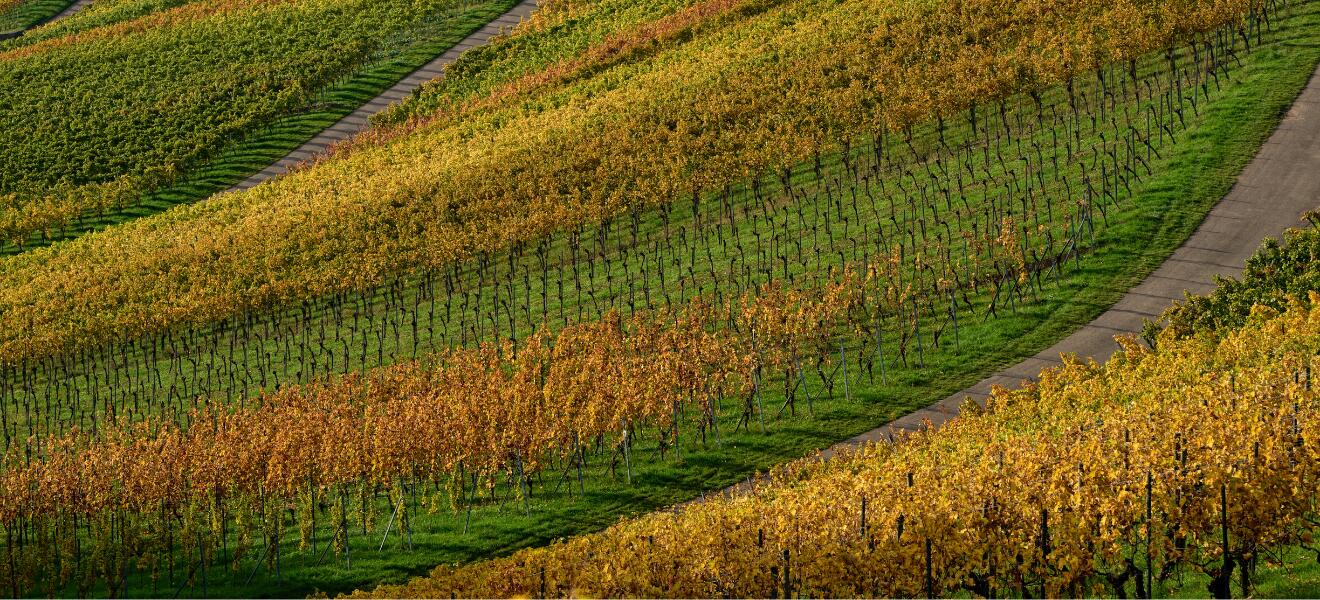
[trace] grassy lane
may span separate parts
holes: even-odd
[[[699,440],[685,430],[681,454],[670,451],[661,459],[653,432],[644,430],[631,458],[632,484],[625,483],[629,466],[610,443],[589,454],[580,488],[574,469],[551,469],[534,478],[532,497],[525,505],[510,495],[512,481],[497,482],[490,498],[470,512],[449,513],[445,494],[439,493],[437,514],[418,513],[412,521],[410,550],[396,529],[384,535],[390,513],[378,501],[374,530],[350,535],[351,558],[324,552],[328,533],[322,530],[317,548],[298,549],[294,533],[284,543],[278,571],[266,567],[259,553],[250,553],[232,569],[213,568],[207,574],[207,595],[294,595],[317,591],[338,592],[419,574],[437,563],[470,561],[606,526],[623,516],[654,510],[736,482],[756,471],[805,454],[945,397],[994,371],[1043,349],[1095,316],[1168,256],[1192,231],[1262,144],[1320,59],[1320,16],[1316,3],[1300,4],[1272,44],[1251,53],[1235,81],[1201,109],[1201,117],[1170,146],[1162,147],[1165,156],[1107,216],[1108,226],[1096,227],[1091,254],[1067,267],[1066,277],[1044,279],[1036,301],[999,309],[998,318],[986,318],[987,294],[976,295],[959,331],[959,342],[924,348],[924,368],[908,353],[911,366],[904,368],[894,346],[885,346],[887,370],[871,379],[853,370],[847,399],[837,386],[834,399],[816,397],[807,418],[800,413],[808,406],[799,399],[797,416],[775,414],[783,402],[782,381],[767,381],[764,401],[768,434],[756,427],[734,431],[740,413],[731,401],[721,413],[722,440]],[[396,359],[411,353],[411,339],[364,335],[368,367],[388,352]],[[138,574],[129,579],[129,595],[173,595],[173,587]],[[263,353],[284,344],[278,339],[253,349],[247,361],[272,366]],[[623,273],[639,271],[628,258],[614,261],[614,286],[620,290]],[[409,286],[391,306],[411,306]],[[809,263],[796,271],[808,277],[821,267]],[[589,282],[593,289],[608,284],[602,272]],[[743,285],[727,279],[719,282],[727,293]],[[819,379],[807,381],[814,394],[824,396]],[[648,227],[662,229],[657,216],[647,215]],[[202,596],[200,580],[185,593]],[[383,304],[371,314],[389,316]],[[418,489],[416,494],[430,496],[434,490]],[[473,306],[484,305],[473,291]],[[611,302],[626,304],[626,293]],[[739,236],[751,237],[750,225]]]
[[[796,170],[792,200],[780,192],[768,202],[774,209],[758,209],[747,188],[705,198],[695,218],[688,208],[641,213],[606,227],[557,236],[538,247],[471,261],[425,281],[405,280],[368,294],[328,299],[280,313],[252,315],[197,330],[108,349],[50,370],[59,387],[43,391],[47,370],[38,370],[32,389],[50,401],[31,418],[13,396],[7,429],[15,438],[47,429],[58,431],[77,421],[86,429],[108,405],[150,412],[179,410],[198,395],[230,401],[257,390],[409,359],[417,353],[491,339],[518,339],[543,323],[555,328],[605,313],[681,303],[696,295],[727,299],[772,279],[819,280],[833,265],[874,263],[900,241],[928,252],[942,242],[914,239],[954,221],[937,197],[938,212],[914,205],[929,192],[923,186],[952,169],[970,169],[983,184],[966,186],[968,208],[956,217],[959,230],[996,228],[1021,179],[1004,171],[1025,157],[1045,166],[1037,171],[1045,185],[1033,192],[1053,201],[1017,217],[1042,222],[1056,239],[1074,238],[1080,249],[1102,248],[1126,266],[1101,277],[1116,277],[1109,289],[1072,297],[1069,312],[1055,316],[1028,315],[1044,343],[1031,342],[1016,331],[995,336],[994,350],[966,364],[969,379],[1029,354],[1084,323],[1171,252],[1221,194],[1277,116],[1239,109],[1238,98],[1287,79],[1276,71],[1304,70],[1305,51],[1296,65],[1283,65],[1310,16],[1311,5],[1304,5],[1275,42],[1247,56],[1247,68],[1232,75],[1241,82],[1226,86],[1198,117],[1185,110],[1189,130],[1172,141],[1152,138],[1164,158],[1149,158],[1156,175],[1133,179],[1131,199],[1125,187],[1108,184],[1123,200],[1104,213],[1086,212],[1068,197],[1082,196],[1079,184],[1087,175],[1077,164],[1101,147],[1126,153],[1112,131],[1140,121],[1151,101],[1126,96],[1104,113],[1123,125],[1092,127],[1090,118],[1035,125],[1033,101],[1021,97],[1010,103],[1006,118],[1020,147],[1076,136],[1074,150],[1058,149],[1062,165],[1025,149],[1002,162],[979,158],[1008,145],[982,141],[969,153],[941,151],[933,127],[918,132],[914,144],[921,158],[890,147],[894,162],[874,169],[880,174],[861,183],[846,173],[838,156],[824,158],[821,178],[807,164]],[[846,190],[855,195],[875,193],[878,210],[853,206],[833,201]],[[965,120],[945,128],[951,145],[976,138]],[[1100,86],[1094,80],[1078,82],[1077,93],[1095,105]],[[1029,242],[1045,256],[1060,252],[1060,245],[1036,235]],[[1158,84],[1163,57],[1148,57],[1141,69]],[[1051,90],[1042,100],[1053,109],[1063,103],[1063,90]],[[850,162],[855,165],[870,151],[858,148]],[[776,190],[781,184],[772,177],[760,187]],[[997,317],[1024,318],[1000,307]],[[111,390],[95,399],[90,392],[99,386]],[[1045,283],[1052,283],[1058,272],[1045,272]],[[923,273],[919,284],[932,286],[931,277]]]

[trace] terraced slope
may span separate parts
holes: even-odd
[[[92,9],[0,46],[0,162],[0,238],[16,253],[27,245],[75,236],[103,224],[129,218],[145,207],[144,194],[176,185],[204,166],[224,163],[244,143],[289,120],[324,114],[340,116],[339,103],[366,92],[369,97],[395,82],[389,76],[401,67],[407,71],[453,45],[510,5],[503,0],[476,3],[436,0],[428,4],[375,2],[358,5],[349,0],[304,0],[270,3],[237,1],[149,2],[104,0]],[[335,92],[352,84],[358,88]]]
[[[208,581],[232,593],[257,580],[267,590],[345,589],[444,562],[486,556],[613,521],[620,514],[691,497],[950,393],[1011,356],[1031,354],[1098,313],[1178,246],[1220,196],[1315,68],[1315,2],[1290,5],[1267,21],[1250,17],[1173,40],[1169,48],[915,125],[842,140],[800,162],[700,194],[683,193],[649,204],[644,187],[614,189],[642,199],[612,215],[546,200],[572,193],[572,181],[632,177],[689,155],[614,154],[642,131],[706,152],[686,114],[744,126],[774,113],[735,117],[702,89],[742,97],[761,69],[727,89],[718,77],[694,86],[692,65],[756,64],[766,37],[798,52],[799,35],[822,33],[822,7],[624,2],[538,12],[518,34],[470,53],[419,99],[435,108],[427,117],[402,106],[383,118],[400,126],[359,140],[337,159],[165,219],[18,257],[8,275],[109,240],[97,271],[59,277],[63,317],[25,323],[19,301],[3,314],[18,326],[70,336],[14,361],[3,389],[8,474],[34,464],[111,482],[79,509],[90,515],[135,514],[130,530],[94,529],[17,476],[8,518],[30,527],[83,527],[90,545],[111,549],[147,530],[137,551],[180,558],[193,550],[162,547],[187,513],[208,546],[246,573]],[[540,114],[579,116],[589,101],[658,81],[663,89],[699,101],[677,113],[620,113],[660,118],[649,130],[637,119],[617,117],[602,137],[517,136]],[[636,166],[638,170],[530,170],[526,179],[484,177],[541,156],[546,147]],[[156,584],[164,564],[130,567],[118,551],[97,554],[109,576],[74,583],[129,595]],[[242,254],[244,238],[222,217],[211,235],[183,237],[198,215],[237,214],[250,208],[242,223],[272,228],[275,252]],[[219,461],[159,460],[159,453],[101,451],[124,439],[179,448],[246,448]],[[305,489],[313,497],[359,498],[352,528],[318,513],[283,514]],[[435,447],[452,436],[415,434],[456,425],[426,407],[456,390],[477,390],[444,405],[471,419],[461,438],[481,453]],[[839,89],[836,71],[807,69],[796,116],[818,125],[817,94]],[[145,469],[134,481],[180,481],[160,474],[196,463],[209,474],[188,487],[117,485],[113,479],[129,469]],[[676,333],[701,334],[737,358],[703,362],[700,372],[683,372],[672,358],[707,347]],[[239,433],[232,444],[211,444],[196,415],[272,428]],[[433,127],[473,135],[507,135],[523,146],[440,145]],[[160,268],[134,271],[140,247],[118,246],[126,232],[162,242]],[[481,210],[524,193],[499,216],[517,235],[481,237]],[[328,418],[367,419],[366,437],[334,436],[316,424]],[[557,207],[586,222],[564,229],[516,218]],[[566,51],[559,33],[587,29],[612,22],[616,32]],[[557,428],[534,420],[543,408],[553,415],[625,415]],[[330,403],[299,418],[260,419],[306,399]],[[47,460],[70,446],[124,466]],[[505,193],[473,206],[439,202],[466,189]],[[465,515],[422,515],[413,494],[431,488],[427,506],[457,505]],[[191,313],[213,286],[241,301]],[[90,320],[107,289],[133,300]],[[540,379],[531,347],[548,353],[559,374]],[[379,539],[370,530],[401,507],[411,508],[405,524],[391,520]],[[467,238],[491,245],[472,255],[444,251]],[[20,549],[23,573],[41,573],[40,553]],[[675,353],[654,354],[654,339],[677,340]],[[754,139],[785,133],[774,127],[741,129]],[[254,279],[206,267],[224,259]],[[180,297],[155,286],[181,274]],[[682,173],[690,184],[729,172]],[[558,410],[589,399],[600,412]],[[647,395],[612,394],[642,380]],[[0,287],[13,301],[34,288]],[[378,237],[346,238],[367,223]],[[319,231],[321,235],[280,238],[279,231]],[[457,387],[427,385],[455,372]],[[821,61],[854,55],[817,49]],[[305,294],[322,283],[336,295]],[[203,549],[198,568],[218,560]],[[785,137],[821,135],[807,127]]]

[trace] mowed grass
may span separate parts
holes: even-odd
[[[757,471],[802,456],[941,399],[1048,346],[1096,316],[1165,259],[1196,227],[1268,136],[1320,60],[1320,19],[1315,2],[1299,6],[1276,43],[1252,53],[1240,78],[1204,110],[1199,126],[1183,135],[1131,200],[1109,216],[1109,227],[1098,230],[1095,253],[1074,264],[1058,285],[1048,284],[1039,301],[1001,312],[996,319],[968,318],[961,328],[959,349],[947,341],[938,348],[926,347],[924,367],[903,364],[889,347],[885,382],[849,372],[850,398],[836,385],[834,398],[798,399],[795,416],[775,416],[783,402],[780,381],[767,382],[763,403],[768,431],[762,434],[754,417],[746,429],[733,431],[741,413],[741,399],[728,399],[721,413],[721,439],[698,440],[691,430],[681,432],[681,451],[659,456],[653,431],[646,431],[631,455],[631,485],[623,455],[609,447],[589,453],[580,488],[575,469],[549,469],[532,480],[532,496],[525,503],[510,496],[507,481],[468,514],[442,507],[432,515],[422,508],[412,520],[410,548],[398,530],[384,531],[390,514],[381,501],[374,530],[365,534],[354,526],[349,557],[324,552],[329,529],[319,531],[316,548],[298,549],[294,532],[283,543],[278,573],[261,565],[260,552],[251,553],[234,568],[209,567],[205,574],[193,569],[193,587],[182,587],[183,596],[289,596],[320,592],[338,593],[423,573],[436,564],[479,560],[607,526],[618,519],[670,506],[743,480]],[[1260,595],[1315,596],[1315,569],[1301,570],[1263,569]],[[173,596],[188,568],[180,566],[174,582],[154,581],[140,572],[129,579],[128,596]],[[1179,593],[1204,596],[1204,586],[1189,576]],[[812,393],[822,394],[817,381]]]
[[[1293,547],[1266,550],[1258,556],[1258,562],[1251,581],[1250,598],[1314,598],[1320,595],[1320,551]],[[1177,598],[1209,598],[1209,578],[1202,573],[1182,572],[1174,575],[1169,582],[1162,585],[1157,583],[1155,595]],[[1248,597],[1239,590],[1238,575],[1236,571],[1231,586],[1235,597]]]

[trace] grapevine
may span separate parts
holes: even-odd
[[[61,325],[82,293],[106,292],[77,306],[75,314],[112,296],[99,282],[142,250],[136,246],[124,259],[59,273],[30,305],[39,277],[0,291],[17,303],[2,316],[30,335],[14,335],[12,347],[26,347],[0,369],[8,384],[0,393],[14,415],[32,415],[25,403],[51,404],[35,418],[16,416],[4,425],[8,440],[66,430],[74,424],[93,430],[106,405],[118,412],[182,414],[198,396],[236,402],[251,393],[493,339],[517,341],[545,325],[553,329],[597,318],[611,309],[628,314],[708,296],[718,303],[777,279],[807,288],[834,267],[876,268],[889,301],[872,315],[880,324],[879,343],[897,343],[902,360],[921,362],[924,349],[944,336],[957,337],[956,320],[975,317],[981,297],[989,298],[988,314],[1017,311],[1089,252],[1097,229],[1124,208],[1157,153],[1167,152],[1214,91],[1201,49],[1183,48],[1168,56],[1148,56],[1131,82],[1123,65],[1033,99],[1029,95],[964,113],[957,127],[950,116],[942,126],[852,143],[833,165],[819,168],[812,162],[689,200],[630,210],[596,224],[580,224],[548,237],[398,277],[340,252],[325,261],[297,259],[295,271],[260,285],[281,300],[264,299],[215,263],[188,269],[182,265],[240,251],[241,228],[231,223],[190,241],[187,251],[164,250],[154,261],[170,256],[170,266],[148,267],[155,275],[113,280],[146,294],[164,274],[185,272],[216,284],[203,290],[174,286],[116,306],[114,318],[80,317],[76,328]],[[300,302],[293,288],[306,277],[337,285],[380,276],[385,283]],[[235,303],[191,318],[200,298],[231,293]],[[370,255],[391,262],[408,255],[393,238]],[[19,266],[48,252],[43,250],[8,261],[16,279],[30,272]],[[63,351],[59,339],[80,327],[97,328]],[[375,217],[354,212],[334,219],[352,227]],[[276,234],[267,218],[255,218],[263,235]],[[122,326],[126,328],[109,343],[98,337]],[[53,298],[50,290],[68,290],[72,294]],[[177,317],[189,325],[166,327]],[[243,259],[243,268],[264,263]]]
[[[1042,374],[1040,382],[1015,391],[996,387],[985,409],[973,405],[943,428],[907,435],[894,444],[871,445],[824,462],[810,459],[778,469],[751,491],[707,500],[676,511],[627,521],[606,531],[464,567],[440,567],[428,578],[375,590],[377,597],[570,595],[708,597],[848,596],[1035,595],[1048,596],[1151,595],[1172,585],[1176,569],[1202,570],[1215,597],[1248,596],[1255,557],[1270,548],[1312,540],[1320,448],[1319,398],[1311,384],[1312,363],[1320,344],[1320,309],[1303,307],[1295,298],[1281,311],[1257,309],[1242,330],[1182,339],[1166,333],[1155,353],[1129,339],[1122,354],[1105,365],[1073,361]],[[1320,298],[1314,291],[1307,301],[1313,307]]]

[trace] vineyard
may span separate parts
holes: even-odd
[[[1,346],[10,379],[33,391],[54,383],[40,424],[15,420],[6,427],[11,437],[91,427],[93,407],[147,405],[154,413],[207,394],[232,400],[264,388],[306,382],[319,375],[378,365],[477,340],[515,340],[538,328],[591,320],[612,309],[627,313],[708,295],[715,304],[777,279],[824,276],[830,267],[878,268],[889,276],[889,321],[914,317],[941,331],[952,326],[952,297],[969,312],[980,301],[993,313],[1010,310],[1048,279],[1060,283],[1064,259],[1082,259],[1096,233],[1141,207],[1123,203],[1178,149],[1176,138],[1219,93],[1211,77],[1241,66],[1231,58],[1209,73],[1188,65],[1209,59],[1214,46],[1156,55],[1093,75],[1066,87],[1014,99],[966,114],[967,121],[885,136],[842,153],[708,195],[662,204],[655,210],[629,209],[600,223],[573,226],[533,242],[511,240],[511,250],[475,248],[477,256],[411,272],[405,261],[437,261],[467,239],[436,236],[483,226],[455,217],[408,213],[436,209],[438,200],[398,208],[288,198],[268,207],[260,199],[286,191],[300,195],[323,189],[349,190],[327,182],[304,186],[298,182],[325,171],[350,175],[378,170],[333,160],[270,185],[13,258],[0,267]],[[93,379],[131,378],[135,386],[109,386],[116,398],[90,398]],[[889,339],[908,348],[920,326],[887,323]],[[402,237],[401,223],[415,223],[423,230]],[[375,190],[373,198],[402,197]]]
[[[344,110],[335,104],[350,98],[335,90],[375,72],[398,69],[393,63],[414,61],[417,50],[429,50],[432,38],[449,39],[472,28],[473,17],[498,14],[505,3],[300,1],[268,2],[98,0],[91,8],[0,46],[0,142],[6,149],[0,158],[0,241],[19,252],[29,244],[75,236],[84,231],[170,206],[163,198],[145,194],[188,182],[195,171],[212,164],[229,165],[246,139],[284,125],[283,120]]]
[[[255,564],[278,564],[283,549],[278,539],[289,537],[290,553],[308,553],[323,562],[328,552],[337,551],[350,566],[349,533],[359,527],[380,530],[379,520],[389,514],[382,545],[397,519],[397,543],[410,547],[418,510],[466,513],[459,520],[468,525],[479,494],[492,494],[491,502],[528,503],[536,475],[564,471],[555,491],[586,493],[581,474],[590,454],[601,461],[601,448],[615,446],[631,479],[631,452],[649,428],[662,451],[681,453],[680,430],[719,444],[722,437],[718,416],[725,416],[726,432],[753,429],[761,417],[758,365],[738,357],[755,356],[766,365],[793,365],[791,356],[775,345],[759,356],[756,341],[810,336],[811,325],[853,312],[867,301],[856,293],[871,286],[862,278],[843,277],[817,295],[768,288],[733,311],[750,321],[724,331],[710,327],[717,310],[699,303],[677,315],[605,322],[568,328],[552,340],[538,334],[516,356],[509,349],[489,346],[456,352],[424,364],[401,366],[260,398],[260,405],[236,411],[201,409],[186,432],[168,421],[113,425],[100,435],[54,439],[42,462],[11,454],[3,481],[7,501],[0,506],[0,522],[23,522],[29,550],[10,569],[25,578],[8,582],[23,589],[41,580],[43,566],[65,560],[110,560],[112,566],[139,554],[155,582],[167,569],[173,579],[176,540],[198,540],[177,568],[191,575],[221,554],[236,568],[261,549]],[[1173,382],[1190,377],[1200,396],[1217,397],[1212,384],[1234,386],[1230,408],[1240,402],[1256,411],[1235,416],[1259,436],[1260,411],[1275,411],[1276,420],[1298,419],[1302,412],[1278,414],[1277,407],[1248,405],[1248,399],[1281,401],[1269,385],[1284,386],[1285,393],[1309,395],[1309,361],[1314,354],[1316,311],[1296,303],[1296,291],[1309,289],[1320,245],[1320,230],[1293,233],[1285,253],[1268,244],[1253,260],[1242,281],[1230,284],[1169,313],[1174,322],[1186,322],[1186,311],[1250,294],[1282,299],[1286,320],[1262,306],[1242,333],[1169,327],[1156,345],[1161,352],[1151,355],[1142,346],[1128,344],[1129,356],[1110,363],[1104,372],[1094,365],[1071,363],[1062,372],[1044,377],[1040,390],[996,395],[984,424],[965,416],[953,426],[954,433],[928,434],[941,459],[932,461],[927,447],[909,454],[898,467],[895,458],[873,447],[850,459],[834,459],[821,475],[810,462],[777,475],[774,483],[761,483],[756,495],[766,502],[784,502],[780,485],[807,485],[812,500],[865,497],[877,522],[897,522],[900,531],[928,531],[901,503],[869,489],[843,494],[837,487],[813,488],[816,477],[841,479],[830,485],[858,485],[858,461],[877,472],[899,473],[925,464],[922,480],[941,482],[933,488],[900,488],[889,491],[924,503],[931,497],[943,498],[963,479],[932,475],[932,464],[949,470],[950,458],[964,456],[939,442],[945,436],[964,440],[968,465],[1000,452],[999,466],[980,485],[1003,485],[1002,473],[1041,473],[1044,465],[1085,464],[1076,475],[1092,485],[1142,484],[1131,475],[1159,463],[1182,478],[1162,489],[1170,499],[1178,498],[1180,513],[1161,504],[1160,515],[1191,515],[1214,523],[1214,511],[1192,511],[1190,496],[1176,486],[1190,486],[1191,472],[1202,478],[1215,449],[1245,451],[1246,446],[1206,440],[1206,427],[1223,423],[1225,410],[1205,411],[1206,404],[1151,405],[1149,393],[1173,401],[1189,394]],[[589,569],[581,549],[536,551],[556,561],[561,553],[571,557],[564,564],[543,565],[520,555],[512,559],[524,575],[521,579],[497,564],[491,575],[445,574],[438,587],[388,588],[383,593],[439,596],[443,590],[462,589],[466,595],[499,596],[549,592],[603,591],[609,595],[652,595],[666,590],[658,587],[618,587],[636,579],[622,578],[619,584],[573,580],[578,569]],[[1038,455],[1013,460],[1032,461],[1032,468],[1004,462],[1002,450],[1051,431],[1049,439],[1073,439],[1079,429],[1096,440],[1153,440],[1154,448],[1172,443],[1172,459],[1185,462],[1178,467],[1128,448],[1106,448],[1142,458],[1122,461],[1129,473],[1092,472],[1093,466],[1120,461],[1075,462],[1052,445]],[[648,545],[609,541],[610,551],[591,550],[589,556],[635,565],[611,553],[625,547],[667,562],[664,545],[653,546],[656,536],[691,531],[752,532],[745,523],[734,527],[697,528],[658,519],[666,529],[643,534]],[[850,572],[851,562],[840,562],[811,582],[807,563],[797,563],[798,580],[749,575],[750,585],[816,586]],[[949,581],[981,581],[981,591],[1007,588],[1004,584],[1063,586],[1035,570],[1029,575],[1003,571],[1003,580],[987,582],[983,575],[940,575]],[[1083,527],[1056,520],[1051,538],[1057,549],[1086,547],[1064,545],[1065,535],[1086,536],[1092,520],[1075,505],[1065,511]],[[799,593],[920,594],[920,587],[794,587]],[[1161,586],[1189,559],[1186,546],[1159,549]],[[1066,585],[1080,586],[1089,576],[1133,586],[1139,596],[1153,583],[1131,583],[1132,572],[1088,572]],[[1114,407],[1102,402],[1113,389],[1148,390],[1123,396],[1137,415],[1117,418]],[[1297,538],[1264,538],[1241,543],[1239,565],[1256,551]],[[777,522],[776,511],[740,505],[735,514]],[[549,588],[469,587],[460,582],[472,580],[482,585],[533,585],[549,571]],[[126,585],[127,566],[102,570],[110,586]],[[764,588],[731,586],[717,589],[733,595],[769,595]],[[1175,427],[1157,418],[1160,408],[1186,410]],[[1212,311],[1230,321],[1248,317],[1232,303]],[[789,534],[758,527],[757,548]],[[1216,361],[1210,375],[1232,372],[1232,380],[1205,383],[1205,361]],[[987,518],[990,540],[1014,524]],[[1267,450],[1291,449],[1294,439],[1283,431]],[[796,306],[794,319],[766,318],[783,306]],[[1037,500],[1059,481],[1042,473]],[[699,587],[672,589],[680,595],[710,595],[712,590]],[[779,551],[766,553],[766,573],[779,568]],[[1306,482],[1271,485],[1266,489],[1308,490]],[[134,539],[118,556],[89,548],[107,548]],[[965,564],[962,557],[942,555],[937,565]],[[808,510],[793,506],[788,512],[814,523]],[[1300,476],[1274,460],[1275,475]],[[48,593],[66,582],[47,573]],[[1083,439],[1076,451],[1090,456],[1097,450]],[[508,496],[495,500],[500,480],[509,483]],[[60,536],[59,532],[87,527],[87,536]],[[810,560],[845,560],[827,550]],[[1252,504],[1239,514],[1272,515]],[[1093,588],[1045,587],[1041,594]],[[1106,513],[1105,521],[1123,531],[1128,527]],[[1194,361],[1175,370],[1163,360]],[[1006,500],[993,502],[998,509],[1016,490],[998,490]],[[909,440],[893,447],[908,452],[917,444]],[[1276,371],[1291,369],[1297,377],[1279,379]],[[996,497],[972,487],[968,497]],[[383,493],[389,505],[382,511],[374,496]],[[874,539],[851,540],[875,551]],[[1189,449],[1196,449],[1197,463],[1185,464]],[[1170,531],[1184,531],[1188,525],[1170,521]],[[888,565],[912,565],[910,560],[878,561]],[[999,441],[991,449],[981,448],[987,438]],[[1080,492],[1076,487],[1064,494],[1076,501]],[[951,497],[949,506],[972,506]],[[728,536],[708,542],[718,549]],[[1086,410],[1063,410],[1062,406],[1088,406]],[[860,581],[888,581],[873,574]],[[811,396],[798,400],[811,410]],[[817,505],[837,515],[837,506]],[[1219,431],[1233,440],[1237,430]],[[817,546],[812,539],[794,549]],[[487,399],[499,397],[498,411]]]
[[[1251,596],[1251,570],[1269,561],[1280,546],[1311,543],[1314,535],[1320,436],[1311,367],[1320,348],[1320,291],[1305,297],[1292,296],[1282,310],[1255,308],[1238,329],[1161,335],[1154,352],[1134,342],[1105,366],[1074,361],[1042,374],[1039,384],[1015,391],[996,389],[985,409],[973,404],[950,425],[825,461],[807,460],[776,470],[747,493],[715,498],[677,510],[619,524],[606,531],[468,567],[438,568],[430,578],[376,590],[379,597],[483,597],[584,595],[702,597],[936,597],[960,592],[981,596],[1164,596],[1182,583],[1203,582],[1215,597]]]
[[[1258,551],[1304,543],[1315,440],[1309,424],[1315,232],[1261,250],[1241,281],[1168,313],[1169,325],[1106,366],[1071,363],[1024,391],[999,393],[946,428],[821,464],[793,463],[740,497],[720,498],[535,550],[518,551],[717,489],[931,403],[1000,366],[1043,348],[1098,313],[1186,238],[1265,138],[1320,60],[1320,3],[1261,1],[1026,4],[841,0],[568,0],[547,3],[512,33],[466,53],[436,81],[375,119],[373,129],[282,178],[201,201],[179,189],[333,87],[348,86],[418,27],[466,27],[462,14],[496,14],[507,6],[292,0],[273,2],[98,0],[93,7],[0,46],[0,73],[19,108],[69,94],[72,128],[20,109],[0,120],[16,142],[1,153],[14,252],[0,260],[0,530],[0,589],[9,595],[238,596],[350,592],[426,572],[436,564],[512,556],[436,572],[383,595],[855,595],[1171,593],[1187,572],[1223,581],[1255,568]],[[163,61],[163,81],[108,55]],[[160,94],[134,104],[161,110],[123,110],[127,93]],[[191,198],[170,209],[151,204],[173,192]],[[76,131],[85,156],[56,138]],[[703,558],[680,566],[680,546]],[[1232,527],[1235,548],[1212,537]]]
[[[827,113],[818,93],[805,88],[796,113],[753,109],[756,98],[778,97],[791,83],[773,80],[775,71],[747,63],[745,83],[718,83],[737,72],[711,48],[748,51],[734,41],[776,34],[782,59],[824,60],[839,56],[838,47],[857,35],[780,32],[778,22],[801,12],[814,19],[830,19],[829,12],[791,4],[737,22],[687,42],[653,59],[614,67],[658,72],[653,78],[632,74],[629,85],[603,93],[591,113],[570,106],[533,112],[510,108],[469,116],[449,128],[438,122],[263,186],[15,257],[0,267],[0,358],[11,364],[114,341],[142,340],[185,325],[372,288],[425,269],[433,280],[472,255],[528,254],[546,234],[579,228],[598,238],[631,238],[629,214],[657,204],[674,211],[726,197],[745,200],[795,186],[805,171],[812,180],[830,137],[847,135],[815,121],[826,117],[854,130],[879,131],[871,111],[853,109],[877,99],[844,95],[882,80],[838,88]],[[1225,90],[1225,79],[1264,30],[1264,22],[1247,37],[1219,35],[1214,41],[1082,73],[1047,97],[1042,93],[967,111],[955,122],[952,114],[908,140],[901,121],[875,142],[853,138],[837,185],[823,174],[811,197],[857,193],[893,213],[886,236],[911,228],[902,258],[906,269],[927,240],[943,239],[927,250],[936,280],[957,260],[1020,263],[1046,259],[1078,235],[1077,199],[1054,211],[1054,194],[1120,199],[1140,177],[1154,173],[1156,149],[1173,143],[1184,122],[1195,123],[1204,103]],[[696,103],[702,78],[746,95],[712,107]],[[800,168],[784,183],[784,171],[759,154],[782,147]],[[694,101],[684,113],[636,97],[665,97],[672,92]],[[831,86],[826,66],[802,66],[803,85]],[[722,121],[724,146],[698,139],[701,123]],[[607,86],[618,74],[606,69],[580,86]],[[1017,256],[988,249],[1024,236]],[[830,239],[818,204],[816,241]],[[734,224],[771,218],[768,205]],[[937,201],[952,220],[947,228],[934,221]],[[975,237],[957,249],[953,225]],[[467,137],[485,129],[485,151]],[[744,63],[778,52],[772,48],[752,52]],[[1029,56],[1019,60],[1042,70],[1050,66]],[[956,64],[934,63],[930,79]],[[720,114],[730,106],[747,107],[743,115]],[[646,224],[664,231],[661,217],[649,217]],[[784,123],[764,122],[760,115],[782,115]],[[1020,231],[1000,232],[1009,217]],[[759,185],[746,180],[746,172],[760,172]],[[592,90],[572,88],[563,93],[588,96]],[[888,171],[882,182],[864,169]],[[539,94],[528,103],[555,102]],[[932,176],[955,178],[943,186]],[[773,226],[787,227],[781,212]],[[835,213],[829,227],[843,225]],[[860,211],[848,225],[860,226]],[[959,192],[956,175],[966,174]]]

